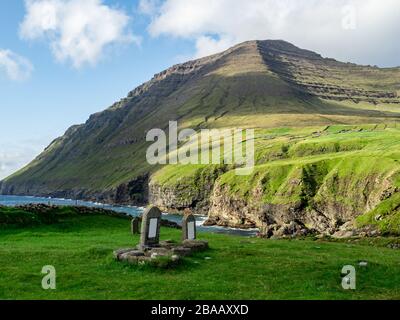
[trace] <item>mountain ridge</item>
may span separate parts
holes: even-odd
[[[169,120],[178,120],[181,127],[201,128],[238,127],[274,128],[291,126],[298,127],[314,125],[374,123],[399,119],[400,68],[378,68],[339,62],[322,56],[311,51],[302,49],[282,40],[254,40],[239,44],[221,53],[175,65],[157,74],[149,81],[132,90],[126,97],[105,110],[91,115],[85,124],[73,126],[66,131],[65,135],[56,139],[31,164],[0,182],[0,192],[7,194],[60,195],[75,198],[84,198],[114,202],[118,197],[118,188],[136,180],[143,181],[157,169],[145,164],[146,132],[152,128],[166,128]],[[147,202],[147,196],[139,197],[140,193],[145,193],[147,188],[138,186],[135,192],[140,203]]]

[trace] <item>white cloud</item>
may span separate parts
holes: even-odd
[[[140,39],[127,31],[130,18],[121,10],[110,7],[102,3],[102,0],[26,0],[25,4],[27,12],[20,27],[20,33],[22,38],[30,40],[41,39],[49,40],[53,53],[60,62],[71,61],[74,67],[78,68],[86,63],[94,65],[102,55],[103,51],[110,45],[117,44],[134,42],[139,43]]]
[[[152,22],[149,27],[149,31],[152,36],[167,35],[192,40],[196,42],[197,56],[214,53],[227,48],[234,44],[247,40],[264,39],[283,39],[302,47],[320,52],[324,55],[334,57],[343,60],[350,60],[358,62],[385,65],[400,65],[400,43],[397,39],[400,26],[400,1],[396,0],[252,0],[248,1],[238,0],[165,0],[151,11]]]
[[[15,81],[22,81],[27,79],[30,77],[33,70],[33,67],[29,60],[21,56],[20,56],[9,50],[0,49],[0,71],[4,71],[8,78]]]
[[[0,180],[5,178],[23,167],[33,160],[44,148],[46,144],[47,140],[40,141],[38,140],[32,140],[28,141],[13,141],[12,144],[4,141],[0,141]]]
[[[211,54],[223,51],[228,48],[235,44],[235,42],[234,38],[227,36],[225,36],[218,40],[213,38],[209,36],[201,36],[197,38],[196,43],[196,58],[211,55]]]

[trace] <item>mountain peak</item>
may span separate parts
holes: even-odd
[[[91,116],[85,124],[68,130],[62,138],[58,139],[27,167],[5,180],[0,189],[3,193],[47,195],[73,197],[77,192],[84,196],[90,196],[106,189],[113,193],[117,187],[153,170],[146,162],[146,133],[153,128],[167,128],[169,121],[176,120],[181,127],[199,129],[206,128],[237,127],[267,128],[313,126],[336,124],[378,123],[390,119],[400,119],[400,86],[400,68],[381,69],[340,62],[300,48],[283,40],[263,40],[243,42],[221,53],[175,65],[157,74],[149,81],[130,92],[128,96],[104,111]]]
[[[257,41],[259,46],[260,50],[266,51],[270,51],[290,55],[296,55],[300,57],[312,58],[317,59],[322,59],[321,55],[309,50],[302,49],[286,41],[282,40],[264,40],[262,41]]]
[[[262,73],[272,75],[286,82],[296,90],[326,99],[342,101],[348,99],[357,102],[365,101],[376,104],[381,102],[400,103],[398,96],[398,85],[396,86],[396,76],[399,74],[400,68],[379,69],[381,74],[387,74],[391,77],[393,72],[395,77],[381,84],[375,82],[376,68],[340,62],[333,59],[324,58],[319,54],[309,50],[302,49],[284,40],[253,40],[240,43],[222,52],[209,56],[175,65],[155,75],[151,80],[136,88],[127,95],[131,99],[147,95],[150,89],[164,81],[180,84],[193,77],[211,75],[228,76],[256,74]],[[346,84],[338,79],[342,78],[353,78]],[[372,78],[372,82],[364,81],[363,78]]]

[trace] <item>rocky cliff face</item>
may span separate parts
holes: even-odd
[[[163,186],[155,184],[150,185],[150,194],[149,203],[150,203],[158,207],[163,211],[173,213],[183,213],[183,211],[188,209],[192,211],[192,213],[207,215],[208,213],[210,196],[212,191],[211,187],[205,186],[206,188],[202,190],[192,189],[185,186]]]
[[[264,184],[268,182],[263,177],[246,196],[233,193],[230,186],[223,183],[218,178],[214,183],[202,185],[200,189],[187,187],[187,185],[165,187],[158,185],[151,185],[149,202],[168,212],[181,213],[189,208],[193,213],[209,215],[205,225],[214,225],[237,228],[259,228],[265,236],[270,237],[301,236],[311,234],[320,234],[338,236],[346,234],[356,229],[355,218],[372,211],[388,199],[400,193],[400,187],[395,187],[400,170],[394,172],[370,173],[362,177],[350,177],[343,179],[335,172],[325,172],[322,185],[314,186],[314,190],[310,194],[310,183],[305,176],[291,177],[288,183],[280,194],[268,194]],[[279,197],[281,201],[265,199],[269,197]]]
[[[292,177],[280,194],[266,194],[265,185],[266,181],[262,179],[250,190],[251,194],[244,197],[233,193],[229,185],[223,185],[217,182],[213,191],[210,203],[209,219],[206,224],[234,227],[249,228],[259,227],[268,237],[274,236],[278,237],[295,235],[297,236],[312,233],[331,235],[339,234],[342,230],[353,229],[355,218],[373,210],[385,200],[392,197],[400,192],[400,188],[396,187],[394,179],[398,178],[400,171],[392,172],[370,173],[362,177],[348,177],[344,179],[336,172],[337,168],[332,171],[327,172],[323,179],[323,183],[314,187],[314,191],[310,193],[310,183],[306,176]],[[266,201],[269,195],[271,200]],[[280,198],[279,202],[276,197]]]
[[[287,82],[290,83],[301,91],[325,99],[340,101],[346,100],[350,100],[358,103],[364,101],[374,104],[385,103],[389,103],[400,104],[400,99],[397,92],[397,79],[389,79],[392,75],[390,70],[381,70],[377,67],[365,66],[361,66],[349,63],[345,64],[333,59],[323,59],[320,55],[310,51],[299,49],[291,45],[278,45],[271,48],[267,42],[259,42],[259,50],[266,64],[274,72]],[[381,71],[383,83],[378,83],[371,80]],[[364,79],[364,86],[360,86]]]
[[[1,194],[10,195],[34,195],[40,197],[46,197],[72,199],[76,199],[101,203],[113,204],[130,205],[143,206],[148,204],[149,200],[149,194],[148,175],[142,175],[124,184],[120,184],[117,188],[109,190],[97,191],[76,188],[72,189],[63,189],[55,190],[43,188],[38,188],[34,185],[24,185],[15,187],[12,185],[7,184],[3,185],[0,183]]]
[[[172,176],[181,176],[187,169],[170,168],[169,174],[162,180],[155,176],[153,183],[157,185],[157,189],[150,188],[151,202],[162,206],[167,212],[171,207],[178,211],[191,208],[198,213],[208,212],[207,225],[214,225],[244,228],[260,228],[266,236],[281,236],[304,235],[311,233],[331,235],[348,234],[357,227],[356,221],[359,217],[370,216],[395,234],[400,233],[400,227],[396,227],[396,217],[400,216],[400,154],[397,149],[400,133],[393,124],[391,128],[385,125],[379,127],[372,125],[363,129],[338,126],[309,134],[302,133],[303,137],[295,134],[285,134],[274,137],[268,136],[264,141],[262,132],[257,132],[256,157],[261,163],[255,166],[253,173],[248,176],[237,176],[235,170],[227,169],[219,172],[213,178],[214,183],[205,193],[197,192],[189,186],[197,185],[203,190],[203,185],[195,175],[191,173],[192,181],[186,180],[166,183]],[[194,203],[202,203],[200,211]],[[178,202],[180,207],[173,207]],[[264,157],[269,159],[264,163]]]
[[[209,211],[211,198],[214,188],[215,181],[227,170],[226,166],[212,166],[204,168],[201,167],[188,176],[184,177],[172,183],[168,177],[163,181],[156,179],[151,179],[149,187],[149,203],[155,205],[166,212],[183,213],[183,211],[188,210],[195,214],[207,215]]]

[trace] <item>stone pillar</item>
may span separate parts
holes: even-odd
[[[190,214],[183,216],[182,225],[182,239],[183,241],[188,240],[196,240],[196,220],[194,216],[195,215]]]
[[[141,236],[140,242],[139,246],[140,250],[144,250],[150,248],[159,246],[160,229],[161,221],[161,211],[156,207],[149,207],[144,213],[142,217]]]
[[[140,218],[136,217],[132,219],[131,224],[131,231],[132,235],[135,235],[140,233],[139,230],[139,219]]]

